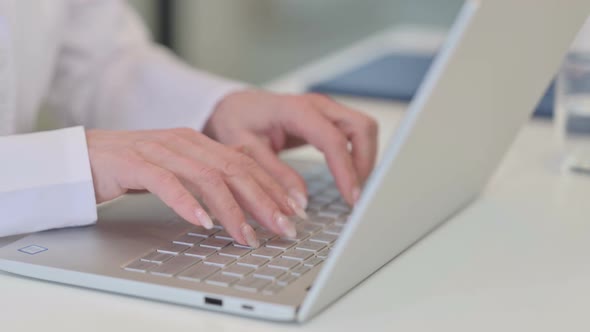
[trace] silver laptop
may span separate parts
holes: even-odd
[[[236,244],[220,226],[210,230],[192,226],[176,216],[150,195],[133,195],[99,208],[99,221],[96,226],[43,232],[25,237],[0,249],[0,270],[40,279],[229,313],[277,321],[305,321],[350,290],[444,221],[461,210],[477,197],[531,112],[556,71],[565,52],[590,11],[590,2],[586,0],[490,0],[466,2],[445,44],[402,123],[390,143],[383,158],[366,185],[359,204],[352,212],[342,201],[323,165],[304,162],[294,162],[306,179],[310,188],[309,221],[297,220],[298,236],[296,240],[281,239],[252,222],[263,245],[255,250]]]

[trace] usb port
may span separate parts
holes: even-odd
[[[222,306],[223,304],[222,300],[221,299],[217,299],[208,297],[205,297],[205,304],[207,304],[217,306]]]

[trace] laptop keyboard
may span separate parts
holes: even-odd
[[[210,230],[200,227],[196,227],[165,244],[152,250],[140,258],[122,267],[127,271],[137,273],[147,273],[165,278],[174,278],[223,287],[230,287],[242,291],[274,295],[315,267],[322,264],[329,255],[349,216],[351,211],[338,192],[331,176],[326,169],[321,169],[304,175],[309,190],[309,203],[307,209],[309,219],[291,218],[296,224],[297,236],[294,240],[280,237],[260,226],[255,221],[250,221],[262,246],[255,249],[234,242],[227,232],[219,225]]]

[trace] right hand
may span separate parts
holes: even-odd
[[[130,190],[148,190],[157,196],[178,214],[191,223],[208,228],[214,227],[211,218],[193,195],[199,196],[232,237],[241,244],[258,247],[259,243],[252,228],[246,221],[242,208],[253,216],[261,225],[278,234],[289,237],[295,237],[295,227],[287,217],[297,214],[305,219],[305,211],[291,199],[282,187],[251,158],[235,149],[223,145],[192,129],[181,128],[179,129],[135,131],[116,131],[88,130],[86,135],[97,203],[108,201],[124,194]]]

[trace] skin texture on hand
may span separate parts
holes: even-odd
[[[120,196],[131,190],[146,190],[152,192],[188,222],[208,228],[213,227],[211,218],[195,197],[201,200],[237,242],[254,247],[260,246],[254,231],[246,221],[244,212],[248,213],[264,227],[285,237],[296,237],[295,225],[287,217],[296,215],[306,219],[307,193],[305,183],[298,173],[280,160],[277,155],[280,151],[310,143],[324,153],[328,165],[345,200],[352,206],[358,199],[362,185],[374,167],[377,149],[377,124],[372,118],[339,104],[324,96],[314,94],[296,95],[280,95],[262,91],[247,90],[227,95],[217,106],[202,133],[186,128],[160,130],[120,131],[88,130],[86,134],[97,203],[108,201]]]
[[[178,129],[143,131],[105,131],[95,130],[87,131],[87,139],[96,197],[98,203],[114,199],[130,190],[148,190],[157,196],[178,214],[191,223],[209,228],[213,227],[212,220],[194,196],[200,196],[209,209],[219,220],[228,232],[237,242],[254,247],[259,245],[252,227],[247,224],[242,208],[248,212],[262,225],[276,233],[289,237],[295,236],[295,227],[287,217],[297,214],[305,218],[305,213],[289,196],[285,190],[250,157],[236,150],[214,141],[206,136],[191,129]]]
[[[256,90],[248,90],[230,94],[221,101],[205,127],[204,133],[223,144],[237,146],[254,159],[302,206],[306,205],[306,188],[303,179],[292,169],[277,157],[277,152],[310,143],[323,153],[341,194],[349,204],[353,205],[359,198],[361,187],[376,163],[378,126],[374,119],[338,103],[325,96],[316,94],[290,95],[282,95]]]

